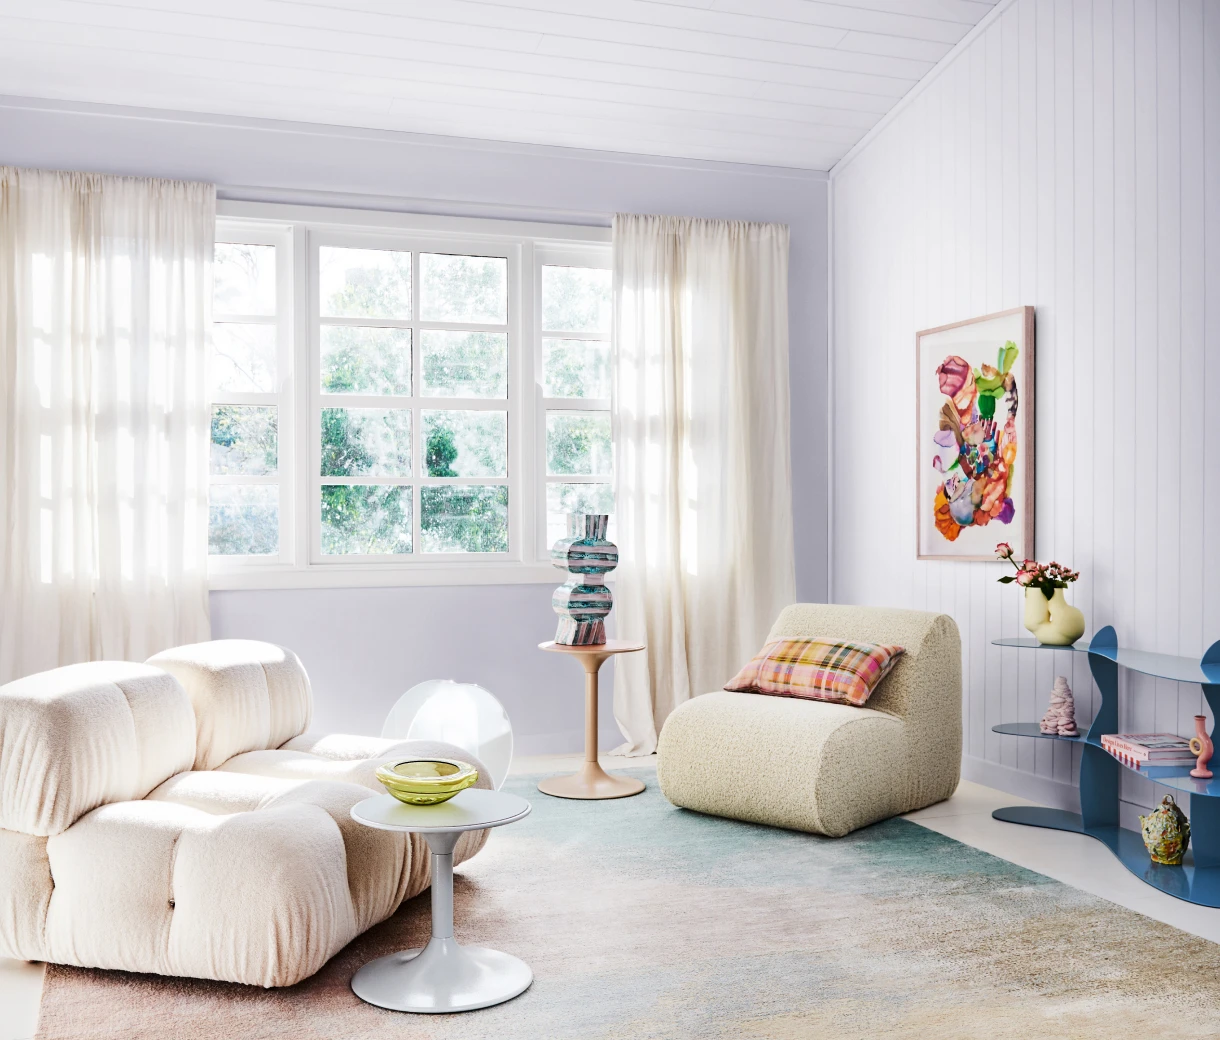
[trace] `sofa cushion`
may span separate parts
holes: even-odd
[[[0,688],[0,828],[35,835],[55,835],[65,830],[85,813],[105,803],[141,798],[165,779],[191,766],[195,758],[195,720],[187,693],[173,677],[156,668],[127,662],[94,662],[63,667],[20,679]]]
[[[147,662],[175,676],[187,691],[196,716],[197,740],[194,768],[200,771],[215,768],[235,755],[253,750],[274,748],[305,731],[312,716],[312,700],[308,676],[294,652],[270,643],[248,640],[217,640],[174,648],[155,655]]]
[[[725,690],[812,699],[863,707],[875,688],[892,668],[903,648],[898,646],[820,639],[778,639],[770,642],[725,686]]]
[[[358,933],[347,877],[348,859],[342,833],[327,808],[313,801],[270,798],[258,812],[218,813],[153,795],[144,800],[104,805],[46,844],[55,885],[46,918],[46,959],[58,963],[205,978],[265,986],[289,985],[313,973]]]

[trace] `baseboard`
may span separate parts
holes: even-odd
[[[1076,785],[1044,778],[968,755],[963,755],[961,778],[1045,805],[1080,813],[1079,791]],[[1151,806],[1119,799],[1120,826],[1139,831],[1138,815],[1149,812]]]
[[[569,730],[542,734],[514,734],[514,754],[525,756],[553,754],[582,754],[584,749],[584,729]],[[617,728],[603,729],[599,733],[599,747],[604,752],[619,746],[624,740]]]
[[[1079,791],[1075,785],[1049,779],[964,754],[962,760],[962,778],[980,784],[1042,804],[1078,813],[1080,809]]]

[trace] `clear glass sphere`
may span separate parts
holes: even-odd
[[[491,773],[490,779],[495,789],[501,788],[508,774],[513,752],[512,728],[506,711],[496,697],[480,686],[447,680],[431,680],[416,685],[401,696],[388,715],[381,734],[382,738],[443,741],[459,747],[480,759]]]

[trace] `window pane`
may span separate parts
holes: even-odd
[[[213,274],[214,286],[213,310],[216,315],[231,314],[270,316],[276,314],[276,290],[275,247],[270,245],[215,243]]]
[[[542,268],[542,326],[544,330],[578,332],[609,332],[611,324],[611,272],[607,270],[575,267],[544,266]]]
[[[548,412],[546,420],[547,450],[547,472],[554,475],[578,474],[582,475],[611,474],[611,422],[609,412],[566,413]]]
[[[607,342],[574,340],[546,339],[544,345],[545,397],[606,398],[611,397],[610,378],[610,347]]]
[[[411,392],[411,330],[405,329],[322,325],[320,347],[321,384],[323,392],[399,395],[409,396]]]
[[[502,258],[420,253],[420,310],[422,320],[501,324],[507,324],[507,260]]]
[[[212,392],[276,392],[277,359],[276,326],[267,324],[215,323],[212,330],[212,352],[210,360],[210,384]]]
[[[279,551],[279,486],[274,484],[243,485],[229,484],[215,484],[210,487],[209,506],[209,555],[276,555]]]
[[[421,332],[423,396],[498,398],[507,398],[508,354],[507,333],[452,332],[431,330]]]
[[[265,475],[275,473],[277,469],[278,444],[277,440],[278,408],[273,406],[219,405],[212,408],[211,435],[211,472],[217,474]]]
[[[453,411],[422,411],[423,436],[425,440],[425,473],[432,477],[478,477],[507,475],[507,413],[502,411]]]
[[[410,409],[324,408],[321,412],[321,476],[411,476],[410,436],[411,432],[411,413]]]
[[[320,312],[322,316],[353,317],[373,317],[389,319],[409,320],[411,316],[411,253],[406,251],[346,248],[322,246],[319,250],[319,278]]]
[[[321,485],[321,547],[324,554],[405,554],[412,552],[412,487],[397,485]]]
[[[421,540],[424,553],[465,552],[507,552],[509,547],[508,532],[508,487],[503,485],[489,486],[458,485],[434,486],[421,487]]]
[[[567,535],[567,515],[571,513],[596,514],[614,514],[614,499],[612,485],[608,483],[548,483],[546,488],[547,510],[547,543],[548,547]],[[607,535],[613,542],[613,534]]]

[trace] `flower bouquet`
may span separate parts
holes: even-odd
[[[1082,636],[1086,625],[1083,613],[1066,602],[1064,591],[1070,583],[1079,579],[1080,573],[1055,561],[1045,564],[1032,560],[1016,561],[1011,546],[1000,542],[995,549],[996,559],[1009,561],[1016,569],[1016,575],[1006,575],[998,579],[1002,584],[1017,583],[1026,589],[1024,626],[1046,645],[1070,645]]]

